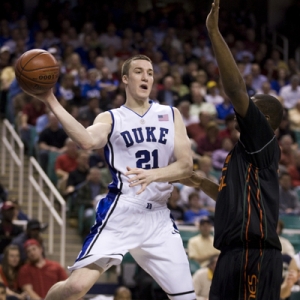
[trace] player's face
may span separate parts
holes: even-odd
[[[136,60],[131,62],[128,76],[124,75],[123,77],[123,81],[127,86],[127,96],[131,97],[136,100],[140,101],[144,101],[148,99],[152,88],[153,82],[153,72],[152,65],[149,61],[143,60]]]

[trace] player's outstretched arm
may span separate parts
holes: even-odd
[[[191,177],[182,179],[178,181],[180,183],[184,185],[192,187],[199,188],[206,194],[211,198],[216,201],[217,199],[219,187],[216,183],[205,177],[200,175],[193,171]]]
[[[206,25],[213,49],[218,65],[224,89],[225,92],[230,99],[237,113],[243,117],[245,116],[248,108],[249,103],[249,99],[244,81],[242,75],[241,75],[233,57],[229,48],[222,36],[219,30],[218,24],[219,14],[219,6],[220,0],[215,0],[212,4],[211,10],[207,17]]]
[[[98,115],[95,120],[93,125],[87,128],[85,128],[71,115],[64,109],[58,101],[54,94],[52,90],[49,91],[43,94],[33,96],[44,102],[56,116],[63,127],[68,136],[84,150],[88,150],[96,148],[102,148],[107,142],[107,137],[110,132],[111,128],[111,117],[108,112]]]
[[[182,179],[191,176],[193,163],[192,159],[191,144],[186,132],[186,128],[184,125],[180,112],[174,107],[175,125],[175,133],[174,150],[174,154],[176,161],[165,167],[155,169],[147,170],[135,168],[128,168],[127,176],[132,175],[137,175],[129,178],[130,186],[142,185],[141,190],[136,194],[140,194],[151,182],[170,182]]]

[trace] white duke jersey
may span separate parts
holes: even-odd
[[[142,116],[123,105],[117,109],[110,110],[112,118],[112,127],[105,150],[105,157],[110,169],[112,176],[112,181],[109,186],[110,191],[121,193],[126,198],[136,201],[140,204],[145,204],[149,202],[158,202],[162,204],[166,203],[173,188],[171,184],[163,182],[153,182],[147,186],[146,190],[137,196],[136,193],[141,189],[141,185],[133,187],[129,187],[128,177],[124,175],[127,171],[127,166],[133,168],[152,169],[165,167],[174,161],[174,140],[175,136],[174,123],[174,113],[173,108],[150,101],[150,107],[146,113]]]

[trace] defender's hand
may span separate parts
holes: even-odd
[[[212,32],[216,30],[218,30],[219,9],[219,6],[220,0],[214,0],[214,1],[212,4],[211,10],[207,17],[206,21],[206,25],[208,32]]]

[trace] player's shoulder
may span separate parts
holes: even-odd
[[[103,112],[99,114],[98,115],[95,119],[94,122],[94,124],[99,123],[103,123],[112,124],[112,116],[110,112],[111,111],[106,111],[104,112]]]

